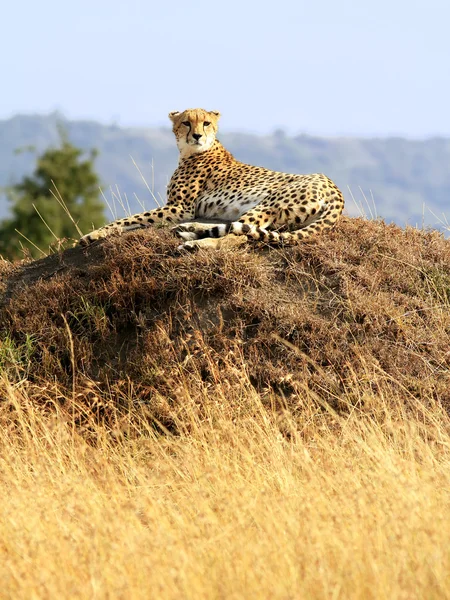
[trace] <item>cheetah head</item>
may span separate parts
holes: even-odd
[[[173,124],[173,131],[176,137],[178,147],[182,158],[206,151],[214,144],[218,127],[218,121],[220,117],[220,113],[215,111],[208,112],[203,109],[188,109],[182,112],[175,111],[168,114]]]

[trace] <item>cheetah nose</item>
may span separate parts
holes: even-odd
[[[195,133],[191,136],[197,141],[202,137],[202,134]]]

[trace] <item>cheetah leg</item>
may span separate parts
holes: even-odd
[[[296,224],[298,228],[293,231],[283,231],[269,230],[265,228],[244,222],[234,222],[229,230],[236,235],[246,235],[248,239],[272,243],[290,244],[300,240],[308,238],[324,230],[333,228],[342,210],[342,207],[339,213],[335,212],[334,206],[321,201],[313,214],[308,215],[306,219],[300,224]],[[286,219],[288,227],[291,224]],[[247,216],[243,215],[242,220]]]
[[[306,207],[292,207],[289,211],[281,209],[274,223],[275,227],[282,224],[291,231],[285,231],[269,230],[264,227],[260,227],[247,223],[247,213],[241,217],[240,222],[232,224],[231,233],[238,235],[245,235],[249,238],[261,241],[288,244],[308,238],[325,230],[332,229],[339,218],[344,206],[342,194],[339,192],[328,200],[320,197]],[[302,209],[306,211],[301,213]]]
[[[206,238],[183,242],[178,248],[179,250],[194,249],[200,248],[201,249],[227,249],[237,247],[246,244],[248,241],[245,236],[227,235],[220,238]]]
[[[221,225],[225,227],[227,223],[222,220],[201,218],[200,219],[182,223],[171,228],[176,234],[179,237],[186,241],[199,239],[204,237],[207,238],[212,237],[207,233],[216,225]],[[229,220],[228,224],[232,222]]]
[[[234,234],[239,236],[244,235],[248,232],[256,231],[257,227],[253,222],[257,223],[261,223],[263,228],[270,227],[276,218],[276,211],[262,203],[240,216],[240,221],[232,222],[220,222],[215,225],[207,227],[189,224],[182,224],[176,228],[178,236],[187,242],[209,238],[221,238],[230,234]],[[241,228],[245,224],[245,231]]]
[[[170,224],[179,223],[184,220],[194,217],[191,210],[187,210],[181,205],[174,205],[172,204],[143,213],[120,219],[85,235],[79,241],[80,245],[85,246],[97,240],[116,233],[120,234],[124,232],[159,224]]]

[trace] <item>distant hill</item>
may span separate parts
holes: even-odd
[[[219,136],[224,145],[240,160],[276,170],[298,173],[324,172],[340,186],[346,197],[348,214],[357,215],[359,210],[352,199],[348,188],[367,215],[371,213],[398,224],[439,226],[438,218],[444,213],[450,219],[450,139],[407,140],[400,138],[376,139],[338,138],[320,138],[304,135],[291,137],[279,130],[270,135],[261,136],[241,133],[224,133]],[[120,195],[124,204],[128,203],[132,212],[141,211],[140,201],[148,208],[154,207],[155,203],[132,159],[133,158],[156,197],[164,199],[166,185],[177,163],[178,153],[173,135],[169,128],[125,128],[86,121],[69,121],[57,112],[46,116],[32,115],[19,115],[0,122],[0,187],[13,183],[32,170],[35,157],[32,152],[15,153],[16,149],[32,146],[39,152],[58,142],[58,123],[62,123],[68,132],[70,141],[84,149],[97,148],[100,152],[96,165],[104,185],[105,196],[119,216],[124,213],[116,198]],[[7,215],[7,204],[4,196],[0,198],[0,217]]]

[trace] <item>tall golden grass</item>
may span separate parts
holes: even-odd
[[[241,391],[234,389],[232,398],[224,380],[213,398],[204,392],[202,416],[188,396],[175,435],[158,433],[143,419],[135,436],[137,416],[122,417],[109,429],[96,424],[89,444],[71,420],[70,397],[63,412],[58,401],[49,412],[31,402],[20,383],[1,380],[0,443],[0,574],[2,598],[114,598],[349,599],[433,599],[450,597],[450,422],[447,413],[430,399],[428,407],[404,408],[404,402],[377,392],[377,418],[369,418],[355,408],[343,416],[305,400],[293,420],[290,412],[270,412],[243,376]],[[51,391],[46,392],[47,403],[52,403]]]

